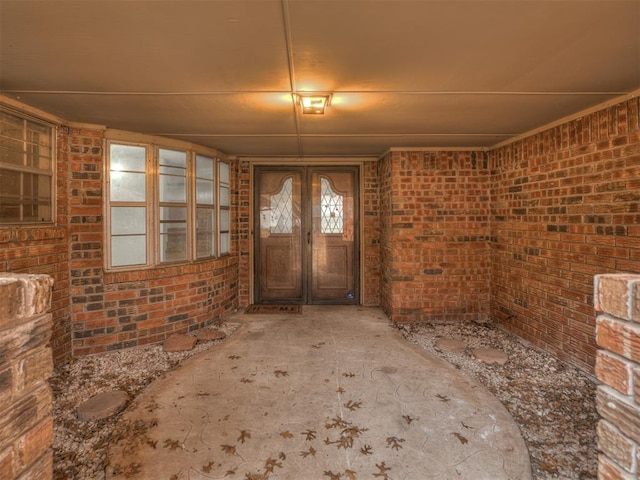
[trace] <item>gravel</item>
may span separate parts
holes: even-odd
[[[422,348],[443,358],[483,385],[501,401],[519,425],[530,453],[534,480],[563,479],[587,480],[597,478],[597,452],[596,429],[598,417],[595,406],[595,381],[580,370],[536,349],[492,324],[461,323],[431,323],[400,326],[400,330],[406,339]],[[96,394],[110,390],[125,390],[132,401],[148,385],[187,358],[211,348],[224,340],[198,343],[192,351],[168,353],[157,345],[80,358],[56,369],[51,381],[54,394],[54,480],[104,480],[108,443],[117,423],[118,415],[97,422],[80,422],[76,415],[78,405]],[[471,352],[478,347],[496,348],[506,352],[510,358],[505,365],[486,364],[475,359]],[[458,354],[435,347],[436,340],[445,338],[465,341],[468,347]],[[212,327],[231,334],[239,324],[224,323]]]
[[[494,324],[454,323],[434,324],[429,323],[399,327],[406,339],[426,350],[443,358],[483,385],[502,402],[519,426],[529,451],[534,480],[560,479],[585,480],[597,478],[597,440],[596,429],[598,418],[595,402],[596,383],[594,379],[575,367],[561,361],[549,354],[533,348],[530,344],[506,332]],[[487,364],[473,358],[473,350],[481,347],[499,349],[508,354],[509,359],[505,365]],[[463,340],[468,346],[463,352],[455,353],[438,348],[434,343],[441,338]]]
[[[225,340],[218,340],[199,343],[190,351],[166,353],[161,345],[145,346],[103,354],[81,357],[70,363],[61,366],[55,370],[51,380],[54,397],[53,413],[54,417],[54,480],[104,480],[108,445],[117,423],[118,415],[103,420],[92,422],[82,422],[77,417],[77,408],[81,403],[102,392],[113,390],[122,390],[128,393],[131,400],[141,393],[152,381],[160,377],[186,359],[196,354],[206,351]],[[240,325],[236,323],[224,323],[207,328],[220,330],[229,335]]]

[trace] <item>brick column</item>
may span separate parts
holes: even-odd
[[[48,382],[53,370],[52,353],[50,343],[52,328],[52,318],[50,312],[53,279],[46,275],[0,274],[0,479],[42,479],[47,480],[52,478],[52,448],[53,436],[52,393]]]
[[[597,343],[600,348],[596,358],[596,375],[603,384],[598,387],[597,398],[597,406],[601,419],[598,425],[598,442],[600,450],[598,476],[600,480],[629,480],[638,478],[639,468],[640,446],[640,275],[622,274],[607,274],[595,276],[595,290],[594,299],[597,312],[596,329]]]

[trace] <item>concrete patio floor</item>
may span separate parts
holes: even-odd
[[[241,323],[240,328],[223,343],[189,360],[163,378],[153,383],[121,418],[116,439],[110,450],[107,479],[319,479],[374,479],[417,480],[421,479],[526,480],[531,478],[529,456],[518,427],[501,403],[483,388],[450,365],[406,342],[380,309],[352,306],[304,306],[302,314],[237,314],[227,320]]]

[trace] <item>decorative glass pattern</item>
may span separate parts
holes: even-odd
[[[343,196],[334,192],[329,181],[326,177],[321,177],[321,197],[320,201],[321,211],[321,234],[343,234]]]
[[[276,194],[270,196],[270,206],[271,210],[270,229],[270,234],[291,234],[293,230],[293,180],[290,176],[283,183],[281,190]]]

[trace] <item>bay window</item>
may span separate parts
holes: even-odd
[[[108,148],[108,219],[109,251],[107,257],[107,268],[124,268],[152,266],[208,258],[229,253],[229,165],[219,159],[189,150],[160,147],[148,144],[134,144],[110,142]]]

